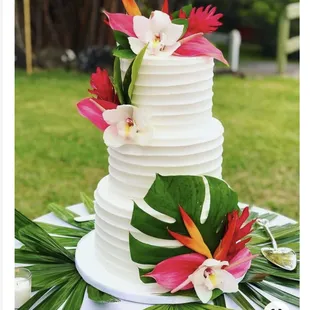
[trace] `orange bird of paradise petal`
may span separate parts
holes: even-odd
[[[137,15],[141,16],[142,15],[140,10],[135,0],[122,0],[122,1],[127,13],[132,16],[137,16]]]
[[[190,236],[190,237],[186,236],[173,232],[168,229],[168,231],[172,237],[179,241],[180,243],[196,252],[205,256],[208,258],[212,258],[212,255],[208,247],[205,243],[197,227],[193,221],[190,217],[180,205],[179,207],[182,219],[187,230]]]

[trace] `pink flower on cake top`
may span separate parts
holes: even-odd
[[[226,64],[228,64],[221,51],[218,49],[204,37],[205,34],[213,32],[222,24],[219,20],[223,15],[219,13],[216,15],[216,8],[210,5],[205,8],[192,8],[187,5],[187,12],[190,7],[189,13],[182,10],[169,15],[169,4],[166,0],[161,11],[154,11],[149,18],[142,16],[137,4],[132,0],[123,0],[124,5],[128,14],[110,13],[104,11],[108,19],[108,23],[114,31],[118,31],[128,36],[128,40],[132,51],[138,55],[145,45],[148,45],[148,54],[158,56],[168,56],[172,55],[193,57],[198,56],[207,56],[212,57]]]

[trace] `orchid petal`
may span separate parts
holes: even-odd
[[[102,115],[102,111],[92,99],[88,98],[84,99],[77,104],[77,107],[80,114],[84,117],[88,119],[98,128],[103,131],[106,130],[109,125],[104,120]]]
[[[171,24],[171,20],[169,15],[160,11],[157,10],[157,11],[152,12],[150,19],[150,26],[153,34],[159,34],[164,30]]]
[[[122,0],[122,1],[127,13],[130,15],[134,16],[138,15],[142,15],[140,10],[137,4],[134,0]]]
[[[146,129],[143,129],[138,132],[135,139],[138,145],[148,145],[153,136],[153,130],[150,128]]]
[[[202,285],[195,285],[194,283],[194,288],[196,293],[198,297],[204,305],[205,304],[206,304],[211,300],[212,296],[212,291],[207,289],[207,288],[204,284]]]
[[[145,46],[147,44],[145,44],[141,41],[138,39],[133,37],[129,37],[128,39],[130,46],[131,49],[137,56]]]
[[[204,37],[199,36],[183,44],[176,50],[175,54],[179,56],[205,56],[212,57],[222,62],[227,65],[228,65],[228,63],[224,57],[221,51],[218,49]]]
[[[229,266],[226,267],[225,270],[232,274],[236,279],[243,277],[250,267],[251,265],[251,260],[258,256],[252,255],[248,248],[244,248],[243,250],[239,251],[235,257],[231,260]]]
[[[205,268],[200,268],[194,273],[190,276],[190,278],[194,286],[195,291],[198,297],[202,302],[203,303],[208,303],[210,300],[212,296],[212,290],[209,290],[207,286],[206,287]]]
[[[171,23],[164,31],[165,35],[166,35],[165,39],[164,44],[169,46],[174,44],[179,40],[183,33],[184,27],[184,25],[179,25]]]
[[[133,118],[135,121],[135,122],[140,129],[148,127],[149,119],[149,117],[145,110],[142,108],[138,108],[133,106]]]
[[[221,290],[225,293],[233,293],[238,291],[238,283],[236,279],[232,274],[225,270],[221,269],[217,270],[215,268],[214,273],[214,277],[216,282],[215,284],[215,288],[219,288]]]
[[[190,275],[196,271],[206,258],[199,254],[194,253],[192,254],[186,254],[173,257],[165,260],[161,262],[156,266],[152,272],[145,275],[147,277],[151,277],[155,279],[158,284],[170,290],[174,289],[184,282]],[[189,283],[181,289],[186,290],[191,288],[194,286],[190,283]]]
[[[120,105],[114,110],[107,110],[103,112],[103,117],[106,122],[111,125],[113,124],[117,124],[117,123],[125,120],[128,118],[132,118],[133,114],[133,107],[130,105]]]
[[[179,48],[181,44],[179,42],[175,43],[176,44],[170,46],[166,46],[163,51],[162,51],[157,55],[160,57],[165,57],[170,56]]]
[[[114,30],[116,30],[124,33],[131,37],[136,37],[133,27],[133,16],[127,15],[128,14],[114,13],[110,13],[106,11],[102,11],[108,18],[110,27]]]
[[[207,259],[203,264],[203,266],[207,267],[211,267],[216,269],[220,269],[224,266],[228,266],[230,264],[226,261],[221,261],[214,259]]]
[[[164,2],[162,8],[162,12],[167,13],[165,14],[169,14],[169,0],[164,0]]]
[[[126,143],[126,139],[118,134],[117,129],[115,125],[111,125],[113,126],[109,126],[104,132],[104,141],[106,145],[113,147],[119,147],[125,144]]]
[[[133,20],[133,28],[136,35],[139,39],[140,40],[146,44],[147,43],[151,40],[152,36],[151,30],[150,19],[147,18],[143,16],[135,16]]]

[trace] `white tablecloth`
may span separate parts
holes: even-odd
[[[139,304],[123,301],[116,303],[105,304],[101,304],[95,303],[88,298],[86,293],[83,304],[81,310],[142,310],[152,305]],[[37,219],[36,221],[48,223],[57,225],[66,226],[70,227],[70,225],[62,221],[51,213],[50,213]],[[272,221],[272,225],[282,225],[288,223],[293,223],[294,221],[283,216],[279,215],[276,219]],[[80,204],[69,207],[69,209],[80,215],[86,215],[87,213],[83,205]],[[226,307],[233,309],[239,309],[241,308],[228,298],[226,297]],[[295,289],[287,288],[280,287],[281,289],[297,296],[299,296],[299,290]],[[268,212],[261,208],[254,207],[254,211],[261,213]],[[265,293],[264,294],[267,298],[272,301],[277,299]],[[289,310],[300,309],[296,307],[288,304]],[[261,309],[254,304],[249,300],[255,309]],[[20,247],[20,244],[16,239],[16,247]],[[241,208],[246,205],[240,204]]]

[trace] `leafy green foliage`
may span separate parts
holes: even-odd
[[[108,303],[117,302],[120,300],[108,294],[102,292],[90,285],[89,284],[87,290],[88,294],[88,297],[95,302],[100,303]]]
[[[272,296],[277,298],[283,301],[294,305],[298,307],[299,307],[299,298],[291,294],[281,290],[280,289],[265,282],[261,282],[263,283],[254,283],[253,285],[258,288],[267,293],[271,294]]]
[[[173,231],[186,235],[187,232],[180,215],[179,206],[182,206],[196,224],[211,252],[215,250],[219,243],[223,235],[225,226],[227,213],[232,211],[238,209],[238,199],[236,193],[224,182],[218,179],[207,176],[204,178],[207,180],[211,199],[210,204],[209,214],[205,223],[201,223],[200,219],[206,193],[205,185],[203,177],[187,176],[163,176],[157,175],[155,180],[144,199],[149,206],[155,210],[176,220],[173,224],[169,224],[153,217],[141,209],[135,204],[132,218],[131,225],[145,234],[156,238],[163,239],[173,240],[167,230],[167,226]],[[134,261],[140,264],[156,264],[165,259],[178,255],[193,252],[186,247],[172,248],[164,248],[143,243],[136,239],[130,234],[130,242],[131,256]]]
[[[47,232],[47,233],[57,235],[75,237],[82,237],[88,233],[84,230],[66,227],[50,224],[38,222],[36,222],[39,226]]]
[[[77,222],[73,219],[79,215],[57,204],[53,203],[52,203],[48,205],[50,210],[51,211],[58,217],[69,224],[76,227],[86,231],[88,232],[94,229],[94,222],[91,221],[87,222]]]
[[[62,309],[64,310],[81,309],[82,304],[84,299],[85,291],[86,291],[87,283],[81,278],[77,284],[76,284],[70,297],[69,298],[66,302],[65,307]]]
[[[255,309],[249,302],[240,292],[238,292],[234,293],[226,294],[241,308],[239,309],[255,310]]]
[[[248,284],[244,283],[240,283],[242,284],[239,284],[239,288],[242,293],[249,298],[256,304],[262,308],[264,309],[271,301],[261,294],[256,290]]]
[[[131,49],[125,48],[125,49],[119,46],[113,50],[113,54],[115,57],[127,59],[132,59],[136,57],[136,54],[133,53]]]
[[[186,15],[188,18],[193,7],[193,5],[192,4],[188,4],[188,5],[182,7],[181,10],[186,13]],[[174,19],[180,18],[179,17],[180,10],[177,11],[172,13],[173,20]]]
[[[124,99],[126,104],[131,104],[131,98],[129,96],[129,88],[131,83],[132,77],[132,75],[133,61],[132,61],[127,70],[123,81],[123,87],[124,95],[125,99]]]
[[[94,301],[100,303],[107,303],[120,301],[118,299],[108,294],[99,291],[94,287],[87,285],[79,275],[75,267],[74,261],[65,261],[59,254],[59,244],[55,248],[56,257],[49,251],[50,255],[46,255],[46,249],[51,247],[49,238],[55,238],[48,235],[47,240],[48,245],[42,245],[44,255],[41,254],[40,242],[44,242],[41,237],[34,253],[32,243],[38,239],[33,237],[33,234],[37,233],[37,224],[31,221],[17,211],[16,212],[16,237],[22,238],[22,231],[27,227],[29,236],[23,249],[16,249],[16,263],[35,264],[27,267],[32,272],[33,290],[39,290],[20,310],[27,310],[40,300],[40,304],[35,309],[43,310],[47,309],[56,310],[58,306],[64,304],[64,310],[76,310],[80,309],[86,289],[88,293],[88,297]],[[267,262],[264,258],[260,257],[253,262],[249,273],[240,285],[240,289],[244,294],[258,305],[262,306],[270,301],[262,296],[257,288],[267,292],[271,295],[284,301],[299,306],[299,298],[292,295],[288,294],[266,282],[278,284],[289,287],[299,288],[299,265],[295,272],[288,272],[281,270]],[[149,307],[149,310],[193,309],[226,310],[223,296],[221,290],[214,290],[212,298],[216,305],[205,305],[197,303],[178,305],[160,305]],[[272,229],[279,239],[276,239],[278,243],[285,239],[287,243],[292,239],[299,241],[299,233],[298,226],[290,224],[283,229],[282,226],[278,227],[273,227]],[[243,309],[254,309],[241,292],[226,295],[231,298]],[[49,230],[61,234],[66,240],[65,230],[60,230],[61,226],[58,226],[41,223],[43,228],[45,227]],[[196,293],[192,290],[180,292],[180,296],[184,296],[196,298]],[[70,229],[67,231],[70,235],[74,235],[74,231],[81,232],[81,229]],[[257,234],[263,237],[261,233],[260,228],[256,227],[253,235]],[[257,214],[253,213],[250,218],[257,218]],[[64,214],[56,212],[63,220]],[[254,243],[258,248],[262,243]],[[262,237],[263,245],[267,241]],[[171,293],[167,293],[163,296],[171,296]],[[161,184],[156,190],[161,190]],[[75,239],[82,237],[82,235],[78,235]],[[262,217],[270,217],[270,215],[264,215]],[[248,282],[253,283],[250,287]]]
[[[148,47],[148,45],[146,45],[136,57],[134,61],[133,62],[131,78],[131,82],[129,86],[128,93],[129,98],[131,99],[132,97],[136,81],[137,81],[138,76],[140,68],[142,64],[143,59],[146,51]]]
[[[214,304],[215,305],[226,308],[225,296],[223,294],[219,296],[213,300]]]
[[[81,191],[80,196],[82,201],[87,210],[90,214],[94,214],[95,213],[94,204],[94,200],[92,199],[84,193],[82,192]],[[116,78],[115,75],[114,73],[114,75],[114,83]],[[115,70],[114,71],[115,73]]]
[[[120,46],[124,49],[130,49],[130,45],[128,40],[128,36],[124,33],[119,31],[115,31],[114,29],[113,33],[114,31],[114,37],[116,41],[119,45]]]
[[[125,97],[123,87],[122,77],[121,72],[121,68],[120,59],[119,57],[115,57],[114,62],[114,86],[120,102],[121,104],[125,104]]]
[[[60,260],[64,262],[71,262],[75,260],[71,253],[61,246],[40,227],[38,225],[31,221],[22,214],[19,211],[15,210],[15,238],[24,244],[29,249],[36,253],[46,256],[50,256]]]
[[[35,303],[40,302],[34,309],[45,310],[58,310],[65,302],[64,310],[76,310],[80,309],[84,298],[84,294],[88,285],[80,276],[75,266],[74,255],[69,251],[64,248],[64,246],[71,246],[75,247],[77,243],[83,235],[80,235],[75,238],[64,235],[66,231],[71,235],[76,231],[81,233],[82,229],[62,229],[58,226],[45,224],[48,229],[55,233],[61,233],[63,237],[52,237],[40,227],[16,210],[15,213],[15,237],[23,243],[23,249],[15,249],[15,259],[16,263],[25,263],[32,274],[32,291],[39,291],[20,309],[25,310],[30,309]],[[91,287],[89,290],[90,297],[99,302],[115,302],[119,300],[105,293],[101,292]],[[65,209],[55,207],[56,215],[67,222],[71,222],[75,214]],[[89,228],[86,224],[82,226]]]

